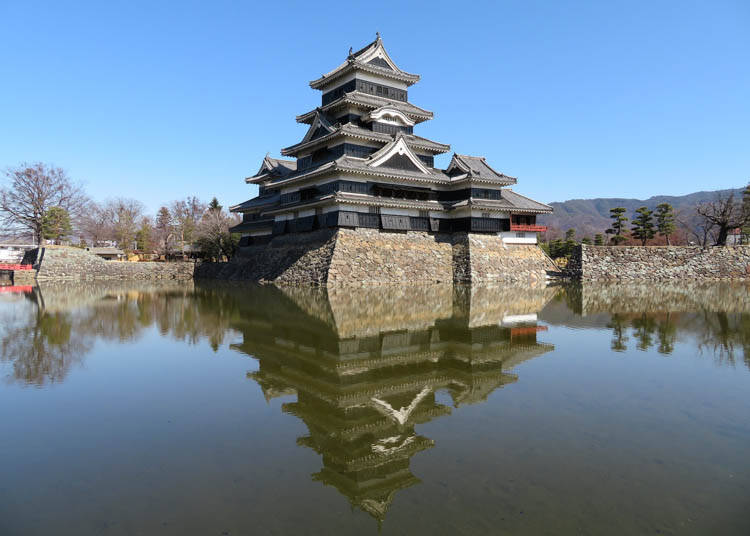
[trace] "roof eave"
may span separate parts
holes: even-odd
[[[420,75],[409,73],[402,71],[394,71],[374,66],[356,61],[349,60],[337,68],[315,80],[309,81],[309,86],[313,89],[321,89],[351,71],[361,70],[367,72],[400,81],[410,86],[420,81],[421,77]]]

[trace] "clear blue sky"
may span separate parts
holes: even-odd
[[[0,168],[38,160],[58,165],[83,182],[94,199],[121,196],[140,198],[152,212],[162,203],[191,194],[207,199],[214,195],[226,206],[256,195],[242,180],[256,171],[263,155],[299,141],[306,130],[293,119],[319,104],[320,94],[307,83],[345,60],[350,45],[356,49],[368,43],[379,30],[390,53],[401,69],[422,74],[422,81],[410,89],[410,101],[435,112],[435,119],[417,127],[420,135],[451,144],[455,152],[486,156],[493,167],[520,178],[516,190],[546,202],[581,197],[644,197],[740,186],[750,180],[750,1],[542,2],[332,2],[87,2],[0,0]]]

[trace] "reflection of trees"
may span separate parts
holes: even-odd
[[[635,340],[637,349],[644,351],[655,347],[658,353],[667,355],[672,353],[679,336],[693,337],[701,353],[711,353],[719,364],[734,365],[741,360],[750,368],[750,285],[739,283],[702,284],[659,287],[645,284],[595,284],[580,286],[572,285],[564,287],[562,293],[556,300],[565,302],[572,313],[600,322],[602,318],[607,318],[605,326],[612,330],[611,350],[621,352],[627,350],[630,336]]]
[[[656,330],[656,322],[652,316],[645,313],[637,317],[632,320],[633,333],[634,337],[637,341],[637,347],[639,350],[646,351],[653,345],[653,335]]]
[[[750,314],[730,314],[721,312],[719,313],[703,313],[703,330],[697,334],[698,345],[700,350],[712,353],[717,363],[735,366],[740,358],[750,369]]]
[[[64,380],[72,365],[81,362],[97,340],[129,341],[141,336],[144,330],[154,326],[163,334],[194,345],[205,339],[215,351],[223,344],[231,321],[237,314],[236,299],[232,293],[217,289],[123,290],[115,287],[109,292],[102,292],[95,300],[82,303],[69,298],[69,294],[75,294],[76,287],[66,289],[64,299],[57,301],[56,288],[49,292],[36,290],[24,306],[29,308],[28,314],[3,318],[0,334],[0,360],[13,364],[13,379],[29,384],[41,385]]]
[[[81,362],[83,357],[90,349],[92,343],[73,330],[69,314],[59,313],[47,314],[43,312],[33,312],[17,324],[6,328],[0,340],[0,360],[12,363],[14,379],[28,384],[43,385],[48,382],[58,382],[64,380],[72,365]]]
[[[621,316],[617,314],[613,314],[610,323],[606,326],[613,330],[613,336],[611,344],[611,349],[618,352],[622,352],[627,350],[627,344],[628,338],[626,334],[626,323]]]

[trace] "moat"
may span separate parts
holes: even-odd
[[[49,283],[0,294],[0,535],[162,534],[175,535],[324,534],[750,534],[750,285],[741,283],[552,286],[546,287],[419,285],[324,289],[184,281],[160,283]]]

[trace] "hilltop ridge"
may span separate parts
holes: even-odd
[[[693,210],[696,205],[715,199],[719,195],[727,195],[734,191],[736,196],[742,196],[742,188],[710,191],[701,191],[679,196],[662,195],[654,196],[644,200],[632,198],[609,198],[573,199],[561,202],[553,202],[549,203],[554,209],[553,214],[539,216],[540,223],[549,227],[551,231],[558,230],[562,232],[570,228],[576,228],[580,237],[591,236],[596,233],[603,233],[610,225],[609,209],[617,207],[625,207],[629,218],[640,206],[645,206],[652,210],[658,205],[665,202],[670,204],[674,207],[676,214],[680,215],[688,221],[693,221],[694,217]]]

